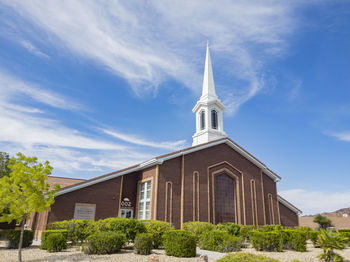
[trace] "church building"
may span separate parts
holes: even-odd
[[[41,213],[35,216],[28,222],[29,228],[35,229],[37,233],[45,230],[48,223],[75,218],[100,219],[111,217],[121,217],[136,218],[142,220],[162,220],[168,222],[176,228],[181,228],[184,223],[190,221],[202,221],[214,223],[231,222],[246,225],[282,224],[284,226],[297,226],[300,210],[277,194],[277,183],[281,178],[258,159],[228,137],[224,131],[223,122],[223,114],[224,106],[216,94],[213,76],[209,47],[207,45],[203,84],[201,97],[193,108],[196,120],[196,130],[194,134],[192,147],[187,148],[151,159],[136,165],[64,187],[60,190],[50,211]]]

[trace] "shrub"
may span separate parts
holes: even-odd
[[[210,231],[215,229],[215,226],[212,224],[208,222],[199,222],[193,221],[191,222],[187,222],[183,224],[183,230],[189,231],[193,233],[195,235],[196,239],[197,243],[200,235],[205,232]]]
[[[223,252],[229,252],[238,251],[241,249],[242,243],[241,238],[234,236],[230,235],[228,232],[219,230],[212,230],[214,231],[209,231],[202,234],[199,239],[199,247],[202,249]]]
[[[261,255],[255,255],[251,253],[238,253],[232,254],[232,253],[227,255],[216,261],[219,262],[279,262],[279,260],[278,260]]]
[[[250,237],[250,232],[254,230],[256,230],[257,227],[252,225],[241,225],[240,228],[240,236],[246,239],[249,239]]]
[[[56,233],[63,234],[61,235],[65,238],[65,242],[67,242],[68,236],[69,231],[67,230],[46,230],[42,232],[41,237],[41,244],[40,248],[43,249],[47,249],[47,238],[52,234],[58,234]]]
[[[284,244],[284,247],[287,248],[295,250],[300,252],[304,252],[306,251],[307,243],[306,244],[307,237],[307,233],[303,231],[299,230],[283,230],[281,232]]]
[[[265,232],[278,231],[283,230],[283,226],[279,225],[264,225],[262,226],[258,226],[257,229],[258,231]]]
[[[98,232],[89,236],[87,239],[86,245],[84,247],[84,252],[88,253],[89,254],[109,254],[119,252],[123,246],[127,241],[125,234],[118,232]]]
[[[96,232],[96,222],[92,220],[84,219],[70,219],[72,220],[67,220],[51,223],[48,225],[48,229],[51,230],[67,230],[69,231],[67,240],[72,241],[72,245],[80,244],[87,239],[87,237],[95,232]]]
[[[307,234],[307,238],[311,240],[313,243],[315,247],[319,247],[317,243],[317,239],[318,237],[319,231],[313,230],[312,231],[308,231]]]
[[[148,233],[141,233],[136,236],[134,243],[134,250],[136,254],[147,255],[149,255],[151,252],[153,240],[153,238],[152,234]]]
[[[69,233],[68,238],[71,242],[72,241],[73,245],[78,244],[80,244],[85,241],[88,237],[96,232],[97,226],[96,228],[96,223],[94,220],[84,219],[73,219],[69,221],[68,229]]]
[[[67,248],[67,240],[65,236],[61,233],[52,233],[47,236],[45,246],[46,246],[46,250],[50,252],[57,252]]]
[[[11,230],[6,234],[6,238],[10,241],[9,242],[8,248],[18,248],[20,240],[20,236],[21,232],[20,230]],[[30,230],[24,230],[23,235],[23,240],[22,247],[24,248],[28,247],[32,244],[34,236],[34,232]]]
[[[63,220],[65,221],[61,221],[50,223],[49,223],[47,227],[49,231],[50,230],[68,230],[69,225],[69,221],[67,220]]]
[[[251,234],[251,242],[254,248],[258,251],[273,251],[282,252],[283,250],[283,239],[281,233],[272,231],[270,232],[265,232],[253,231]]]
[[[346,238],[347,240],[347,244],[350,245],[350,232],[346,231],[340,231],[339,229],[339,235],[341,235],[341,236]]]
[[[98,222],[98,228],[102,231],[118,231],[124,233],[126,236],[128,241],[134,241],[135,238],[137,234],[146,232],[146,228],[144,224],[140,221],[135,219],[125,218],[106,218],[108,219],[100,220]]]
[[[350,229],[339,229],[338,232],[341,233],[346,233],[344,232],[350,233]]]
[[[240,225],[230,222],[226,222],[228,223],[221,223],[217,225],[216,224],[216,229],[225,231],[229,233],[230,235],[239,236],[240,230]]]
[[[164,234],[164,243],[165,253],[170,256],[181,257],[195,257],[196,255],[196,238],[194,234],[188,231],[182,230],[170,230]]]
[[[320,254],[319,258],[323,261],[343,261],[343,258],[339,255],[334,252],[334,248],[335,249],[341,250],[345,248],[347,241],[347,239],[339,234],[335,233],[330,230],[321,230],[318,236],[317,242],[323,249],[323,253]]]
[[[145,221],[143,222],[146,228],[147,233],[148,233],[152,234],[153,242],[153,247],[156,248],[163,245],[163,237],[164,233],[170,230],[171,230],[171,228],[169,224],[163,221],[149,220],[151,221]]]

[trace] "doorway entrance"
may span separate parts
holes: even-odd
[[[127,218],[133,218],[133,209],[121,209],[120,212],[120,217]]]

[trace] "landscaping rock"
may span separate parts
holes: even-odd
[[[159,262],[159,256],[155,255],[151,255],[150,258],[149,256],[147,262]]]
[[[198,262],[208,262],[208,256],[206,255],[202,255],[195,261]]]

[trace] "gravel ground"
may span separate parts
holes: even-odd
[[[32,247],[24,249],[22,255],[23,261],[29,262],[60,261],[60,262],[77,261],[81,262],[90,261],[105,261],[126,262],[130,261],[139,262],[147,262],[148,256],[137,255],[133,253],[133,249],[124,249],[121,253],[110,255],[87,255],[83,253],[76,247],[70,248],[65,251],[56,253],[49,253],[38,248],[38,246],[32,246]],[[244,248],[241,252],[250,252],[256,254],[261,254],[278,259],[283,262],[289,262],[294,259],[298,259],[303,262],[314,262],[318,261],[317,257],[320,253],[321,249],[313,248],[312,244],[308,244],[308,252],[302,252],[289,251],[279,252],[258,252],[251,248]],[[159,255],[159,262],[195,262],[200,254],[207,254],[209,258],[209,262],[213,262],[224,255],[221,253],[197,249],[197,258],[177,258],[164,255],[164,250],[153,250],[153,254]],[[3,248],[0,248],[0,261],[3,262],[17,261],[17,250],[11,250]],[[336,251],[341,255],[349,262],[350,262],[350,247],[342,251]]]

